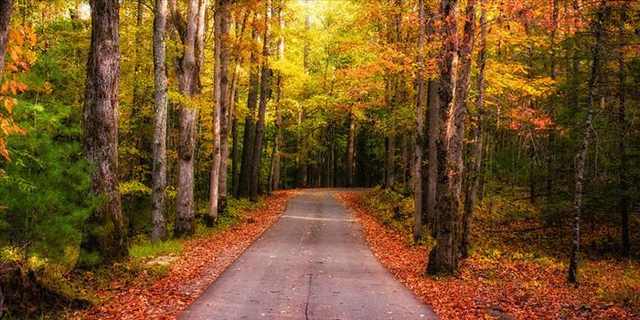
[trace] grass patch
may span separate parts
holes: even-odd
[[[152,243],[147,241],[134,244],[129,248],[129,253],[132,258],[141,260],[160,256],[169,255],[176,255],[182,252],[183,246],[181,240],[169,240],[164,242]]]

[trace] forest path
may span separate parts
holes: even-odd
[[[328,189],[308,189],[289,201],[287,210],[280,219],[213,283],[193,305],[181,315],[180,319],[306,319],[437,319],[434,313],[401,284],[377,261],[364,241],[359,225],[344,206],[333,197],[333,191]]]

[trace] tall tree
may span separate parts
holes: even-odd
[[[626,96],[627,92],[626,81],[627,76],[626,72],[624,54],[625,32],[625,21],[627,21],[627,4],[620,6],[620,16],[618,24],[618,34],[620,45],[617,58],[618,66],[618,79],[619,83],[618,96],[617,124],[618,130],[619,178],[619,192],[618,207],[621,217],[621,232],[622,252],[624,257],[629,257],[631,253],[631,246],[629,224],[629,204],[630,200],[629,198],[628,165],[626,141],[627,137],[628,125],[626,117]]]
[[[87,68],[87,77],[85,95],[83,133],[84,131],[84,148],[88,161],[93,165],[92,180],[92,192],[104,200],[88,219],[86,233],[81,246],[87,252],[98,250],[102,257],[107,261],[124,257],[128,254],[126,221],[121,209],[121,200],[118,185],[118,100],[120,69],[119,28],[119,0],[91,0],[92,29],[91,44]]]
[[[218,210],[221,212],[226,205],[227,194],[229,146],[229,139],[228,141],[231,108],[230,106],[234,98],[235,93],[230,93],[236,88],[231,88],[231,84],[229,80],[229,63],[230,57],[229,36],[230,14],[229,8],[230,4],[230,0],[219,0],[218,5],[220,13],[219,32],[216,43],[220,42],[220,53],[219,57],[220,71],[220,97],[221,101],[220,108],[220,162],[219,185],[219,201]]]
[[[269,192],[280,188],[281,160],[280,150],[283,139],[282,132],[282,122],[281,105],[283,93],[283,83],[282,74],[279,70],[276,75],[276,90],[275,113],[275,121],[276,131],[273,145],[269,183]],[[283,12],[284,8],[284,1],[280,0],[277,9],[277,16],[279,28],[277,48],[277,59],[281,61],[284,57],[285,46],[284,35],[285,22]]]
[[[183,103],[180,107],[178,161],[178,177],[176,219],[174,232],[176,236],[191,235],[194,231],[194,220],[195,216],[194,207],[194,155],[196,140],[196,123],[198,115],[198,110]],[[186,20],[182,20],[180,15],[175,6],[175,0],[172,0],[171,6],[173,21],[180,34],[183,46],[183,51],[177,68],[177,72],[179,92],[187,99],[193,98],[197,91],[196,57],[195,53],[197,26],[197,17],[199,4],[198,0],[188,0]]]
[[[462,225],[462,244],[461,253],[462,257],[467,257],[470,244],[470,230],[471,220],[478,196],[479,185],[482,165],[483,149],[484,148],[482,139],[483,133],[485,81],[484,73],[485,73],[487,51],[486,46],[487,29],[486,22],[486,4],[485,0],[480,0],[480,28],[479,51],[477,59],[477,72],[476,87],[477,93],[475,102],[476,114],[471,143],[472,147],[469,169],[467,173],[467,179],[464,200],[464,209]]]
[[[7,48],[8,34],[10,23],[13,6],[13,0],[0,0],[0,76],[4,68],[5,54]]]
[[[167,183],[167,144],[166,140],[167,128],[167,108],[168,102],[167,97],[168,85],[165,59],[166,61],[166,40],[165,40],[167,17],[168,4],[167,0],[155,0],[154,15],[153,47],[154,61],[155,103],[153,149],[152,188],[152,216],[153,228],[151,237],[153,241],[164,240],[167,236],[165,212],[165,191]]]
[[[258,102],[259,80],[259,67],[257,54],[253,48],[251,49],[249,62],[250,66],[248,95],[247,98],[247,106],[248,112],[245,119],[241,168],[238,195],[241,196],[249,196],[250,192],[250,185],[252,166],[254,159],[255,127],[255,113]],[[253,21],[251,42],[255,43],[257,36],[257,15],[255,15]]]
[[[436,208],[438,223],[436,233],[436,245],[430,253],[427,271],[431,274],[451,274],[457,271],[459,262],[461,205],[462,188],[464,125],[466,114],[466,101],[470,75],[471,55],[475,30],[475,0],[468,0],[465,12],[465,21],[462,44],[457,42],[456,1],[442,0],[441,5],[443,46],[440,64],[440,99],[443,105],[441,112],[442,123],[447,123],[440,131],[438,162],[439,173]],[[455,62],[459,56],[457,67]]]
[[[272,71],[270,67],[270,40],[271,6],[271,0],[265,1],[265,11],[264,22],[262,60],[260,86],[260,95],[258,113],[258,117],[256,123],[255,142],[253,154],[253,162],[251,167],[250,188],[250,199],[256,202],[259,189],[261,160],[264,135],[266,108],[271,95],[271,83]]]
[[[591,66],[590,75],[587,88],[588,100],[586,112],[586,116],[583,126],[583,138],[579,149],[576,154],[575,161],[574,215],[573,228],[573,237],[568,274],[568,282],[578,285],[578,269],[580,250],[580,221],[583,209],[584,185],[585,166],[587,156],[593,133],[593,111],[595,100],[596,89],[600,75],[600,64],[603,38],[604,34],[604,24],[606,17],[606,11],[608,8],[605,1],[601,0],[592,25],[594,37],[594,44],[592,49]]]
[[[414,225],[413,236],[415,241],[421,238],[421,232],[423,225],[422,218],[424,213],[423,202],[423,157],[426,138],[425,125],[427,90],[425,78],[425,56],[426,30],[426,12],[424,0],[418,0],[419,17],[418,40],[417,63],[416,86],[416,138],[414,166],[414,204],[415,209],[414,216]]]
[[[214,140],[212,168],[210,178],[210,186],[208,224],[212,225],[217,218],[219,209],[218,204],[220,196],[219,192],[221,183],[226,183],[226,173],[221,170],[227,166],[222,164],[227,160],[223,157],[222,144],[222,140],[227,138],[223,135],[222,128],[226,123],[226,114],[228,75],[228,54],[226,40],[228,29],[228,3],[224,0],[217,0],[214,17],[215,41],[214,92],[213,125],[213,136]]]

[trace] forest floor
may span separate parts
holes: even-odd
[[[284,211],[288,200],[297,193],[293,191],[280,191],[264,199],[262,204],[249,212],[243,213],[239,221],[219,232],[212,232],[197,236],[181,243],[183,248],[179,254],[159,255],[142,262],[144,265],[165,270],[159,275],[145,271],[127,272],[127,266],[114,266],[108,283],[96,291],[100,303],[89,309],[69,312],[65,317],[71,319],[173,319],[194,301],[230,265],[266,230],[276,221]],[[95,284],[96,279],[85,273],[86,282]]]
[[[473,233],[475,244],[470,257],[464,261],[459,274],[453,277],[435,278],[423,275],[429,244],[414,245],[408,232],[402,225],[391,221],[394,214],[384,213],[371,204],[372,193],[344,191],[337,194],[338,198],[351,208],[355,216],[362,226],[365,237],[375,255],[395,277],[433,308],[442,319],[640,319],[640,264],[637,260],[621,261],[610,259],[585,259],[581,265],[581,283],[578,289],[566,283],[566,263],[553,256],[540,254],[539,247],[549,244],[545,239],[563,238],[535,226],[525,226],[522,222],[500,227],[502,230],[488,230],[497,226],[480,222]],[[521,232],[526,229],[547,233],[532,237],[530,232]]]

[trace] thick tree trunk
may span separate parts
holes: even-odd
[[[195,225],[194,220],[195,216],[194,207],[194,155],[196,140],[197,110],[184,105],[180,109],[178,159],[178,182],[176,203],[176,220],[174,234],[180,236],[193,234]],[[189,0],[187,10],[186,29],[182,39],[183,47],[183,54],[179,65],[178,74],[179,92],[187,98],[192,97],[198,89],[197,84],[195,47],[197,27],[198,0]],[[174,11],[174,17],[178,16]]]
[[[259,70],[256,53],[252,49],[250,56],[249,92],[248,93],[247,104],[248,112],[245,118],[242,157],[242,162],[239,185],[239,196],[247,197],[250,193],[251,170],[254,159],[255,129],[255,113],[258,101],[259,81]],[[252,40],[255,41],[257,37],[256,23],[255,20],[252,32]]]
[[[346,187],[354,187],[353,175],[354,177],[354,165],[355,141],[355,137],[356,133],[355,126],[355,121],[353,113],[349,113],[348,132],[347,143],[345,171],[346,173]]]
[[[119,48],[119,2],[115,0],[91,0],[90,4],[92,9],[92,30],[91,45],[87,67],[87,76],[84,111],[84,147],[88,161],[93,165],[92,180],[92,192],[104,199],[100,206],[90,216],[86,224],[86,232],[81,247],[88,252],[97,250],[106,261],[125,257],[128,253],[126,220],[121,211],[121,200],[118,188],[118,102],[120,53]]]
[[[595,92],[598,82],[600,63],[600,55],[602,43],[603,31],[603,23],[605,20],[605,9],[606,3],[602,1],[593,26],[595,38],[595,43],[592,52],[591,71],[588,86],[588,98],[587,113],[583,129],[584,130],[582,143],[575,157],[575,178],[574,201],[574,213],[573,236],[572,247],[570,257],[570,262],[568,272],[568,282],[578,285],[578,269],[580,250],[580,220],[583,209],[584,183],[585,165],[589,146],[591,142],[593,131],[592,123],[593,119],[593,111],[595,96]]]
[[[422,218],[424,214],[423,199],[423,162],[424,150],[426,139],[425,124],[427,89],[425,79],[425,65],[424,60],[426,37],[426,14],[424,0],[418,0],[419,19],[418,40],[417,67],[416,88],[416,140],[414,160],[414,208],[415,206],[413,236],[415,241],[420,240],[423,223]]]
[[[440,72],[440,86],[439,95],[442,106],[440,110],[440,120],[443,125],[440,129],[437,143],[438,163],[438,179],[436,197],[436,214],[438,222],[436,226],[436,244],[429,254],[427,269],[428,274],[452,274],[456,272],[458,267],[458,247],[457,242],[458,216],[456,199],[459,195],[456,191],[457,184],[451,182],[451,178],[459,179],[452,174],[460,174],[455,153],[457,146],[448,146],[451,142],[456,143],[458,128],[455,122],[459,117],[454,104],[454,94],[456,78],[456,68],[455,63],[457,59],[458,49],[456,15],[457,0],[441,0],[441,34],[443,38],[443,45],[439,68]]]
[[[167,0],[155,0],[154,19],[153,47],[154,61],[155,101],[153,149],[152,188],[152,218],[153,228],[151,238],[153,242],[166,239],[167,235],[165,211],[165,192],[167,181],[167,147],[166,143],[167,125],[167,109],[168,101],[167,96],[168,88],[168,84],[165,60],[166,58],[166,44],[165,37],[167,17]]]
[[[10,23],[13,5],[12,6],[13,0],[0,0],[0,75],[2,75],[4,67],[5,59],[5,53],[7,48],[8,34]]]
[[[461,248],[461,256],[464,258],[468,257],[470,244],[470,229],[471,219],[476,205],[483,158],[482,160],[483,145],[482,140],[483,132],[484,110],[484,95],[485,85],[484,74],[486,63],[486,37],[487,33],[486,20],[486,10],[484,0],[480,0],[480,29],[480,50],[478,55],[477,64],[478,71],[477,75],[476,86],[477,94],[475,102],[477,115],[476,120],[476,124],[473,131],[473,137],[472,141],[473,147],[471,158],[469,171],[467,175],[468,178],[464,200],[464,206]]]
[[[257,201],[260,179],[260,172],[262,153],[264,135],[266,108],[271,95],[271,77],[272,71],[269,65],[270,53],[269,44],[270,34],[271,4],[271,0],[267,0],[265,4],[265,9],[263,43],[262,61],[260,87],[260,94],[258,116],[256,123],[255,144],[253,153],[254,157],[251,169],[250,190],[250,201]]]
[[[196,87],[195,91],[199,94],[201,93],[202,86],[200,74],[201,74],[204,63],[206,27],[206,15],[208,7],[208,0],[198,0],[198,5],[196,33],[195,52],[196,61],[194,74],[195,78],[194,86]]]

